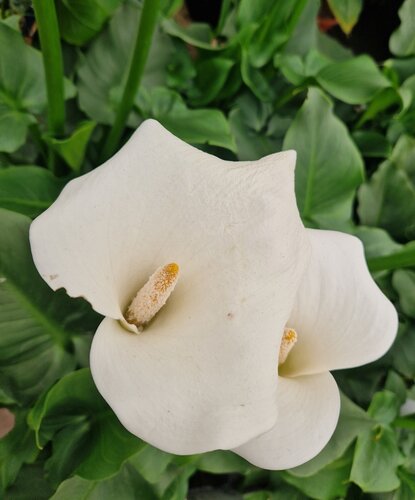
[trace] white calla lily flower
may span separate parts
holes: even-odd
[[[183,143],[152,119],[142,124],[125,146],[104,165],[68,184],[54,204],[32,223],[30,237],[34,261],[42,277],[55,290],[63,286],[71,297],[85,297],[96,311],[105,316],[94,337],[91,352],[91,371],[98,389],[124,426],[131,432],[160,449],[177,454],[192,454],[218,449],[232,449],[256,465],[273,469],[292,467],[310,459],[322,449],[334,430],[339,414],[339,392],[329,370],[360,365],[378,358],[389,348],[397,331],[396,311],[368,275],[361,246],[354,237],[333,232],[305,230],[299,216],[294,193],[295,152],[290,151],[274,154],[255,162],[226,162]]]

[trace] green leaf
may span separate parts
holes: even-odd
[[[78,76],[79,106],[86,114],[96,122],[111,125],[115,117],[115,112],[119,104],[127,74],[131,51],[133,47],[134,35],[139,24],[140,8],[135,2],[126,1],[117,11],[105,29],[93,40],[78,67],[77,72]],[[140,86],[149,88],[166,83],[167,71],[173,51],[173,46],[171,40],[157,28],[153,37],[151,49]],[[139,122],[139,118],[131,114],[129,124],[135,127]]]
[[[53,440],[54,448],[56,445],[59,457],[55,457],[53,461],[62,460],[69,461],[76,474],[86,479],[93,480],[100,480],[110,476],[117,472],[122,464],[142,447],[143,443],[137,438],[125,430],[98,392],[94,385],[89,369],[82,369],[67,375],[54,385],[44,397],[38,401],[30,413],[28,423],[35,431],[40,446],[50,439],[57,430],[65,428],[68,424],[72,425],[71,432],[66,431],[65,435],[59,434]],[[67,447],[71,447],[72,453],[68,452]]]
[[[258,0],[255,2],[248,0],[243,0],[240,2],[238,14],[241,27],[251,24],[256,28],[250,37],[248,47],[247,46],[249,64],[256,68],[260,68],[267,64],[272,57],[289,39],[300,18],[302,12],[307,2],[302,0],[296,0],[289,2],[282,0],[275,0],[271,2],[267,0]]]
[[[7,487],[13,484],[23,464],[34,461],[38,453],[38,450],[35,443],[35,437],[33,431],[29,429],[26,423],[26,413],[17,413],[14,429],[0,440],[0,493],[5,491]]]
[[[8,488],[5,494],[5,500],[26,500],[30,498],[32,500],[49,500],[53,494],[53,490],[47,480],[46,480],[42,466],[43,466],[43,462],[37,462],[33,464],[24,465],[17,476],[16,480],[10,488]]]
[[[385,389],[391,392],[396,396],[398,400],[399,406],[404,404],[407,398],[407,390],[406,385],[404,379],[400,376],[394,371],[390,370],[388,373],[387,379],[385,383]]]
[[[57,154],[62,157],[75,173],[79,174],[80,172],[89,140],[96,125],[96,123],[91,121],[87,121],[78,125],[78,126],[69,137],[62,139],[58,139],[50,137],[45,137],[46,141]]]
[[[239,456],[229,451],[218,451],[201,454],[195,464],[198,469],[213,474],[226,474],[237,473],[244,474],[249,470],[253,468],[253,466]]]
[[[232,132],[236,141],[238,160],[256,160],[262,157],[282,149],[283,138],[292,120],[288,117],[275,114],[272,115],[272,105],[258,100],[251,94],[246,93],[241,95],[237,100],[229,115],[229,120]]]
[[[249,60],[249,56],[247,50],[242,50],[241,72],[242,78],[244,82],[248,87],[252,91],[256,97],[262,101],[267,102],[272,101],[275,97],[275,92],[261,70],[250,65]]]
[[[173,456],[148,444],[142,447],[138,452],[129,459],[129,463],[134,467],[147,482],[153,484],[158,482],[173,458]]]
[[[399,299],[401,307],[404,313],[413,318],[415,318],[415,272],[413,271],[400,269],[394,272],[392,282],[393,286],[399,295]]]
[[[415,242],[411,242],[406,245],[401,247],[401,249],[396,249],[396,251],[392,253],[388,254],[384,254],[378,257],[373,257],[368,260],[369,269],[373,272],[385,270],[390,270],[397,269],[405,267],[411,267],[415,266]]]
[[[96,323],[95,314],[89,318],[90,306],[81,299],[72,300],[62,291],[54,293],[39,276],[33,262],[29,245],[28,233],[31,220],[23,215],[0,209],[0,287],[0,373],[9,381],[13,396],[17,400],[23,402],[31,401],[63,374],[73,369],[75,363],[73,357],[68,351],[71,347],[71,336],[80,328],[93,327]]]
[[[224,115],[221,111],[214,109],[189,109],[179,94],[165,88],[156,88],[149,92],[141,91],[137,100],[136,104],[143,118],[155,118],[172,133],[187,142],[195,144],[207,144],[219,146],[234,151],[235,147],[229,124]]]
[[[378,426],[373,429],[362,434],[358,438],[354,456],[350,479],[354,482],[365,492],[384,492],[391,491],[399,487],[400,482],[396,472],[397,467],[403,463],[403,458],[399,449],[395,433],[391,428],[387,427]]]
[[[25,141],[29,125],[36,123],[35,115],[40,114],[46,107],[47,101],[45,80],[41,52],[24,43],[22,35],[18,32],[4,23],[0,23],[0,151],[12,152],[19,148]],[[73,96],[75,88],[69,81],[65,79],[66,97]]]
[[[50,206],[60,193],[64,183],[44,168],[33,166],[20,166],[16,167],[12,166],[0,170],[0,207],[20,213],[28,216],[34,218]]]
[[[413,362],[413,354],[415,351],[415,326],[412,324],[402,326],[399,330],[398,336],[391,350],[390,354],[393,361],[393,367],[400,373],[409,379],[415,378],[415,365]]]
[[[193,474],[195,470],[194,466],[190,464],[179,469],[175,478],[166,490],[162,496],[162,500],[187,500],[188,497],[189,479]]]
[[[0,22],[0,151],[13,152],[25,142],[28,126],[36,121],[33,114],[41,112],[46,107],[46,88],[41,56],[40,52],[26,45],[20,33]]]
[[[397,168],[402,169],[410,178],[413,184],[415,185],[415,138],[411,137],[407,135],[402,135],[398,140],[395,146],[391,155],[390,160],[395,164]]]
[[[392,53],[399,56],[409,56],[415,54],[415,0],[405,0],[399,11],[399,16],[401,20],[401,25],[392,35],[390,39],[389,46]]]
[[[359,18],[363,5],[362,0],[328,0],[328,3],[332,12],[339,23],[342,30],[346,35],[350,34],[353,28],[357,22]]]
[[[194,22],[185,27],[179,25],[172,19],[167,19],[163,21],[162,26],[164,31],[171,36],[176,37],[188,44],[201,49],[212,51],[218,51],[222,50],[226,47],[213,42],[214,36],[210,24]]]
[[[362,226],[356,226],[354,233],[362,242],[365,248],[365,253],[366,259],[373,262],[375,258],[382,256],[387,256],[399,251],[402,249],[402,245],[395,242],[385,230],[378,228]]]
[[[334,433],[329,442],[317,456],[304,464],[290,470],[290,473],[296,476],[303,477],[311,476],[341,457],[345,453],[347,449],[360,433],[372,427],[374,422],[371,419],[362,409],[341,393],[341,410],[339,420]]]
[[[385,158],[389,156],[392,150],[391,144],[386,137],[379,133],[371,130],[358,130],[352,134],[354,140],[362,155],[362,156],[370,158]]]
[[[122,0],[57,0],[56,7],[61,37],[67,42],[74,45],[83,45],[100,32],[106,22],[120,4]]]
[[[125,500],[133,500],[137,499],[144,500],[156,500],[157,496],[151,487],[130,464],[125,464],[119,473],[113,477],[102,481],[94,481],[75,476],[63,482],[57,490],[50,500],[112,500],[116,499]]]
[[[386,425],[392,423],[397,416],[399,412],[400,402],[397,396],[392,392],[388,390],[385,390],[380,392],[375,393],[373,397],[370,405],[368,410],[368,414],[376,421],[381,424],[385,424]]]
[[[348,60],[325,65],[316,76],[318,83],[329,93],[338,99],[350,104],[364,104],[371,100],[379,91],[391,85],[388,79],[383,76],[373,59],[366,55],[362,55]]]
[[[230,59],[220,57],[216,57],[211,59],[205,60],[197,64],[197,76],[195,82],[197,88],[195,93],[191,95],[191,101],[194,106],[202,106],[208,104],[216,98],[224,86],[232,68],[235,63]]]
[[[380,90],[369,104],[356,125],[357,129],[367,122],[376,118],[383,112],[389,111],[392,109],[398,111],[404,108],[404,104],[403,99],[399,89],[390,87]]]
[[[312,476],[300,477],[293,475],[289,472],[282,473],[284,478],[289,484],[291,484],[310,497],[319,500],[329,500],[340,497],[344,497],[347,491],[351,464],[351,455],[349,452],[347,455],[331,463]]]
[[[362,223],[369,226],[376,226],[384,228],[394,237],[402,240],[415,238],[415,190],[407,174],[401,169],[399,169],[392,163],[386,160],[374,174],[371,179],[360,188],[358,196],[359,201],[358,210],[359,216]]]
[[[308,97],[296,116],[285,137],[283,149],[293,149],[297,151],[296,183],[297,204],[304,219],[322,223],[327,219],[327,213],[331,220],[346,221],[350,219],[353,201],[356,189],[363,179],[363,164],[360,154],[351,139],[345,126],[333,113],[331,104],[323,94],[316,89],[310,89]]]

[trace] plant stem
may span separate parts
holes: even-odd
[[[115,152],[124,129],[138,89],[144,70],[150,48],[153,35],[156,25],[157,17],[159,9],[160,0],[145,0],[142,11],[133,54],[131,61],[127,80],[121,101],[117,111],[114,123],[109,133],[102,152],[101,160],[105,161]]]
[[[65,120],[64,83],[63,63],[62,56],[58,24],[54,0],[33,0],[33,4],[41,45],[46,82],[48,102],[48,133],[54,137],[63,135]]]
[[[406,267],[410,267],[415,266],[415,244],[409,243],[401,250],[392,254],[368,259],[368,265],[369,269],[373,272],[387,270],[392,270]]]

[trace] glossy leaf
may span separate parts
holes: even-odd
[[[19,401],[31,401],[63,374],[73,369],[75,364],[74,360],[67,350],[71,343],[71,334],[75,332],[75,322],[81,320],[84,313],[90,310],[82,300],[75,301],[68,298],[64,292],[54,294],[38,274],[32,260],[28,238],[30,218],[0,208],[0,231],[2,235],[0,242],[0,373],[8,379],[15,398]]]
[[[68,43],[80,46],[83,45],[100,32],[107,20],[121,3],[121,0],[57,0],[56,5],[60,32],[63,39]]]
[[[352,141],[345,126],[333,113],[331,104],[325,96],[316,89],[309,89],[309,96],[297,114],[285,137],[283,149],[293,149],[297,150],[296,183],[297,202],[302,216],[307,220],[324,223],[328,214],[331,219],[346,221],[350,218],[355,191],[363,179],[363,165],[361,157],[356,147]]]
[[[135,33],[139,24],[140,9],[136,2],[126,1],[117,11],[105,29],[92,41],[80,63],[77,72],[79,79],[78,87],[79,93],[79,106],[90,118],[99,123],[112,124],[115,117],[115,111],[120,101],[122,88],[126,78]],[[167,69],[173,49],[172,43],[166,35],[156,30],[141,84],[145,87],[150,87],[164,83],[166,78]],[[131,115],[129,124],[135,126],[140,122],[138,118]]]
[[[133,500],[137,499],[144,500],[155,500],[158,498],[151,487],[130,464],[126,464],[117,475],[103,481],[94,481],[75,476],[63,482],[51,498],[51,500],[73,500],[77,499],[88,500],[112,500],[116,498],[124,500]]]
[[[377,132],[373,131],[367,131],[359,130],[353,133],[353,138],[361,153],[363,157],[374,158],[385,158],[389,156],[391,152],[392,148],[390,142],[381,134]]]
[[[273,152],[282,149],[282,142],[285,134],[292,120],[288,117],[275,114],[272,115],[272,105],[257,100],[250,94],[244,94],[238,98],[229,115],[230,126],[236,142],[238,158],[240,160],[256,160]]]
[[[392,163],[387,161],[376,171],[368,183],[362,186],[359,192],[359,201],[358,212],[362,223],[368,225],[381,227],[389,231],[391,235],[399,239],[405,240],[415,238],[415,189],[407,175],[403,170],[399,169]]]
[[[250,38],[248,48],[248,60],[249,64],[256,68],[263,67],[272,57],[276,51],[280,49],[288,40],[296,25],[307,2],[303,0],[295,0],[291,2],[286,2],[283,0],[275,0],[272,2],[260,0],[255,2],[247,0],[242,0],[240,3],[238,13],[240,24],[256,26]]]
[[[314,458],[308,462],[295,468],[290,470],[290,473],[296,476],[303,477],[311,476],[341,457],[345,453],[347,449],[360,433],[364,432],[373,426],[373,421],[360,407],[355,404],[343,394],[341,394],[341,410],[339,420],[335,431],[329,442],[323,450]]]
[[[29,424],[35,430],[39,444],[45,444],[57,430],[64,428],[69,422],[73,425],[72,432],[67,432],[65,436],[59,435],[53,439],[54,445],[59,441],[57,452],[61,460],[70,460],[76,474],[86,479],[93,480],[100,480],[110,476],[117,472],[122,464],[142,447],[144,443],[124,429],[98,392],[93,382],[89,369],[82,369],[69,374],[64,377],[41,399],[37,403],[29,415]],[[72,448],[72,453],[67,453],[67,446]]]
[[[171,132],[185,141],[195,144],[208,144],[230,149],[231,151],[235,150],[235,146],[233,138],[231,134],[229,124],[222,112],[216,109],[191,109],[186,106],[180,95],[165,88],[156,88],[149,92],[142,91],[137,99],[136,103],[143,118],[155,118],[165,127]]]
[[[387,390],[375,393],[373,397],[370,405],[368,410],[368,414],[377,422],[386,425],[392,423],[397,416],[399,411],[400,403],[398,398],[395,394]]]
[[[392,283],[399,296],[401,306],[404,313],[413,318],[415,318],[415,271],[405,270],[401,269],[396,271],[393,275],[393,279]]]
[[[72,133],[68,138],[62,139],[50,138],[46,137],[45,140],[57,154],[63,158],[73,171],[79,174],[84,158],[88,143],[96,125],[95,122],[87,121],[80,124]]]
[[[383,76],[376,64],[369,56],[363,55],[348,60],[326,65],[320,70],[316,77],[319,84],[329,93],[335,97],[349,104],[364,104],[371,100],[379,91],[390,86],[389,80]]]
[[[38,450],[36,447],[33,430],[29,429],[26,423],[26,413],[18,413],[14,429],[6,436],[0,440],[0,493],[4,492],[8,486],[14,482],[21,468],[24,463],[32,462],[38,454]]]
[[[409,56],[415,54],[415,0],[405,0],[402,5],[399,11],[399,16],[401,20],[401,24],[397,30],[392,35],[390,39],[390,49],[393,54],[400,56]]]
[[[0,207],[6,209],[15,211],[33,218],[38,215],[51,205],[60,193],[64,183],[44,168],[33,166],[11,166],[0,170]]]
[[[47,103],[45,78],[42,63],[42,57],[39,51],[25,44],[21,34],[4,23],[0,23],[0,151],[12,152],[19,148],[25,141],[29,125],[36,122],[35,115],[40,114],[45,108]],[[66,79],[66,97],[74,96],[75,88]]]
[[[395,433],[391,428],[378,426],[371,430],[359,436],[356,446],[351,474],[351,480],[357,484],[363,491],[378,492],[386,492],[391,491],[399,487],[400,482],[396,472],[397,467],[402,464],[403,458],[398,446]]]
[[[46,93],[45,80],[40,52],[26,45],[19,33],[7,25],[0,23],[0,151],[13,152],[25,142],[28,126],[36,121],[33,114],[42,112],[46,105]]]
[[[350,34],[353,28],[357,22],[363,6],[363,0],[328,0],[329,6],[336,18],[345,34]]]
[[[288,472],[283,475],[287,482],[298,488],[310,498],[321,500],[329,500],[340,497],[344,497],[347,491],[347,484],[349,477],[352,460],[350,454],[333,462],[322,469],[314,475],[305,477],[297,477]]]

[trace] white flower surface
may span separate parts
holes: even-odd
[[[105,316],[94,337],[90,355],[92,376],[99,390],[124,426],[132,433],[167,452],[187,454],[230,448],[258,466],[276,470],[296,466],[315,456],[328,441],[336,425],[340,407],[339,392],[329,370],[360,365],[378,358],[389,348],[397,331],[396,311],[374,283],[367,270],[361,244],[356,238],[336,232],[306,230],[301,223],[294,194],[294,151],[273,154],[255,162],[229,162],[200,151],[177,139],[153,119],[143,123],[124,147],[104,165],[68,184],[54,204],[32,223],[30,235],[33,257],[40,274],[53,289],[64,287],[71,297],[85,297],[96,311]],[[293,329],[290,345],[285,334]]]

